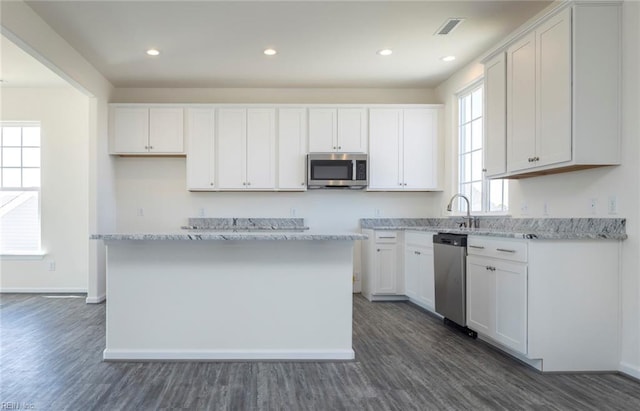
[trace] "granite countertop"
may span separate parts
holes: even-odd
[[[625,227],[627,219],[615,218],[516,218],[494,217],[480,217],[480,228],[462,228],[458,227],[461,217],[454,218],[427,218],[361,219],[361,228],[365,229],[386,230],[406,230],[489,236],[514,238],[547,240],[552,239],[599,239],[622,240],[627,238]]]
[[[102,234],[93,234],[90,238],[95,240],[116,241],[124,240],[147,241],[156,241],[169,240],[173,241],[192,240],[223,240],[232,241],[265,240],[290,241],[303,240],[362,240],[368,238],[364,234],[352,232],[311,232],[313,231],[302,232],[256,231],[245,231],[241,232],[227,231],[212,231],[200,230],[196,232],[154,233],[124,233]]]
[[[364,240],[368,236],[355,232],[322,232],[317,230],[311,231],[304,223],[304,219],[300,218],[189,218],[188,225],[182,227],[182,231],[165,233],[129,233],[93,234],[90,239],[114,241],[119,240],[157,241],[162,240],[225,240],[232,241],[265,240],[291,241],[300,240]]]

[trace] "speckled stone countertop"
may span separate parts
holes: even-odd
[[[241,232],[227,231],[211,231],[199,230],[196,232],[192,231],[188,232],[166,233],[130,233],[96,234],[92,235],[90,239],[110,241],[124,241],[128,240],[143,241],[159,241],[168,240],[173,241],[194,240],[209,241],[218,240],[237,241],[260,240],[292,241],[301,240],[321,240],[325,241],[342,240],[362,240],[368,237],[360,233],[348,232],[333,232],[329,233],[308,231],[304,232],[289,232],[263,231],[255,232],[245,231]]]
[[[128,233],[94,234],[90,238],[95,240],[118,241],[122,240],[149,241],[217,240],[237,241],[260,240],[292,241],[301,240],[363,240],[368,236],[355,232],[323,232],[319,230],[310,231],[308,226],[304,226],[304,218],[188,218],[188,226],[183,226],[181,232],[157,233]]]
[[[619,218],[516,218],[494,217],[480,217],[480,228],[459,228],[460,217],[453,218],[408,218],[386,219],[360,219],[362,229],[388,230],[406,230],[438,232],[529,239],[599,239],[622,240],[627,238],[625,227],[627,219]]]

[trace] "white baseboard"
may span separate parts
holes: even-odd
[[[636,379],[640,380],[640,367],[635,365],[624,362],[621,362],[619,371],[627,375]]]
[[[86,294],[88,289],[84,288],[27,288],[15,287],[17,288],[9,287],[0,287],[0,293],[31,293],[42,294],[47,293],[52,294],[63,293]]]
[[[86,301],[87,304],[98,304],[104,302],[106,299],[106,294],[101,294],[103,295],[95,296],[96,297],[92,296],[91,297],[87,296]]]
[[[306,361],[330,361],[332,360],[347,361],[355,359],[355,354],[352,349],[344,350],[295,350],[291,351],[283,350],[132,350],[110,349],[106,348],[103,353],[104,360],[109,361],[124,361],[128,360],[157,361],[176,360],[191,361],[195,360],[206,361],[254,361],[258,360],[275,361],[289,360]]]

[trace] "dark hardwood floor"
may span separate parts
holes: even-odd
[[[86,305],[83,298],[46,298],[41,295],[2,294],[0,298],[0,405],[43,410],[152,410],[179,409],[202,410],[561,410],[640,410],[640,382],[617,374],[541,374],[484,344],[445,328],[439,320],[406,303],[370,303],[360,296],[354,296],[354,347],[357,359],[353,362],[231,362],[107,363],[102,361],[105,335],[105,305]]]

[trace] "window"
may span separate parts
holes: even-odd
[[[458,95],[459,111],[458,131],[459,139],[459,172],[458,176],[459,184],[458,191],[466,196],[470,200],[472,212],[508,212],[508,184],[503,180],[489,180],[484,177],[483,166],[483,85],[481,81],[474,84]],[[460,199],[457,204],[457,211],[466,212],[466,203]]]
[[[41,242],[40,229],[40,129],[39,123],[22,123],[18,124],[0,123],[0,253],[7,254],[26,254],[40,251]]]

